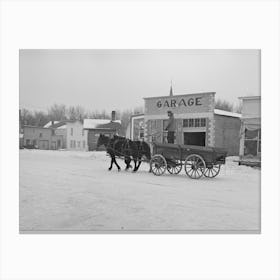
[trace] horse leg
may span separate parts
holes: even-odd
[[[121,169],[117,162],[115,157],[114,156],[113,161],[117,167],[119,172]]]
[[[112,169],[113,163],[113,157],[111,155],[111,162],[110,166],[108,170],[110,171]]]
[[[130,163],[131,161],[130,157],[126,156],[125,159],[126,166],[125,170],[127,170],[131,167]]]
[[[137,170],[137,159],[135,158],[133,159],[134,163],[134,167],[133,172],[136,172]]]
[[[135,170],[138,170],[142,162],[141,159],[139,159],[137,169]]]

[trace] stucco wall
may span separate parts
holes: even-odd
[[[227,149],[228,153],[228,155],[238,155],[239,153],[240,137],[240,130],[241,122],[239,118],[217,115],[215,113],[214,117],[215,123],[215,147],[219,147]]]

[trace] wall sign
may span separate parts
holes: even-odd
[[[163,101],[161,100],[157,101],[156,105],[158,108],[165,107],[170,107],[170,108],[174,107],[178,107],[185,106],[183,107],[192,106],[201,106],[202,104],[202,97],[197,97],[195,98],[188,98],[190,99],[182,98],[178,100],[174,99],[172,99]]]

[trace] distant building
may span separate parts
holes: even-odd
[[[91,151],[96,150],[97,146],[97,143],[99,136],[101,133],[107,136],[111,137],[115,134],[120,134],[122,126],[121,125],[121,121],[116,119],[115,111],[112,111],[112,114],[111,119],[84,119],[84,124],[83,126],[87,133],[88,150]]]
[[[246,97],[239,97],[242,102],[242,111],[240,136],[240,148],[239,155],[241,160],[250,158],[254,160],[260,160],[261,156],[261,96],[248,96]]]
[[[55,133],[55,135],[60,136],[61,136],[63,140],[62,145],[62,149],[73,150],[81,150],[86,151],[88,150],[87,137],[87,131],[84,130],[83,125],[83,121],[78,120],[74,120],[72,121],[55,121],[47,123],[44,127],[46,127],[54,129]]]
[[[54,150],[61,149],[62,147],[63,137],[55,134],[55,130],[51,128],[47,128],[35,126],[31,126],[25,125],[23,128],[23,146],[27,148],[36,148],[44,150]]]
[[[132,140],[144,140],[144,127],[145,123],[144,114],[135,114],[130,117],[130,120],[126,130],[126,137]]]

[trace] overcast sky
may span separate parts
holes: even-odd
[[[147,97],[169,95],[170,83],[172,78],[174,95],[212,91],[216,92],[216,97],[233,103],[238,104],[238,97],[250,95],[260,95],[260,51],[256,50],[20,50],[20,107],[35,110],[44,110],[55,103],[68,105],[80,105],[89,110],[100,110],[104,109],[109,112],[114,109],[128,109],[144,105],[142,97]]]

